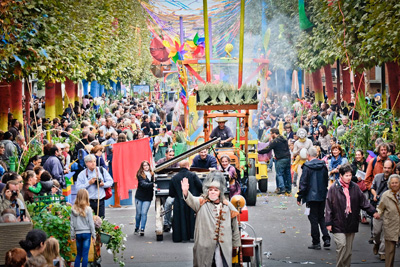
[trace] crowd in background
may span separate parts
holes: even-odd
[[[104,202],[105,190],[112,185],[113,144],[149,137],[154,160],[159,163],[169,159],[172,145],[176,140],[173,130],[185,129],[183,117],[178,117],[178,126],[172,127],[175,103],[172,97],[163,101],[157,99],[150,101],[129,96],[118,99],[103,96],[94,100],[90,95],[84,97],[82,101],[68,106],[60,117],[50,120],[46,120],[44,98],[35,98],[28,125],[25,121],[23,130],[21,122],[9,115],[9,131],[0,133],[0,175],[1,179],[0,222],[9,223],[20,221],[31,221],[26,206],[38,196],[60,195],[63,188],[67,186],[65,178],[71,171],[75,172],[74,179],[77,183],[78,189],[86,189],[88,193],[88,205],[95,214],[104,217]],[[252,127],[261,142],[272,142],[279,134],[286,141],[290,154],[290,185],[296,188],[300,188],[303,166],[308,159],[309,148],[313,148],[316,152],[315,158],[324,162],[328,171],[329,185],[333,185],[347,172],[341,173],[341,167],[351,165],[351,180],[362,192],[363,197],[381,214],[381,219],[372,219],[371,212],[361,211],[358,218],[361,223],[371,223],[371,237],[370,242],[374,244],[374,253],[379,254],[381,259],[385,260],[385,241],[397,243],[399,237],[387,237],[387,231],[382,235],[382,229],[392,226],[395,222],[388,224],[397,215],[386,209],[389,204],[384,196],[385,191],[392,190],[388,182],[391,175],[400,173],[400,152],[394,143],[379,136],[374,135],[370,141],[375,145],[374,150],[376,157],[369,158],[365,151],[355,148],[354,159],[349,157],[350,147],[343,146],[337,138],[352,130],[352,122],[359,119],[359,114],[354,108],[354,95],[351,103],[337,103],[335,99],[330,102],[315,103],[313,93],[307,92],[306,96],[300,99],[295,96],[281,96],[271,92],[266,99],[261,99],[260,107],[252,116]],[[142,186],[146,183],[154,185],[154,175],[148,162],[143,162],[141,166]],[[55,241],[51,239],[44,239],[35,231],[35,248],[21,245],[29,255],[33,255],[46,243]],[[275,193],[291,195],[291,191],[279,176],[281,172],[277,170],[277,187]],[[101,170],[102,197],[94,202],[96,181],[90,178],[99,176]],[[136,232],[141,234],[145,230],[139,228],[141,223],[143,228],[147,218],[137,213]],[[22,250],[15,249],[6,254],[13,259],[26,255]],[[381,98],[376,95],[370,98],[374,108],[379,108]],[[11,162],[22,157],[22,175],[15,171],[19,166]],[[271,158],[268,164],[270,170],[277,166],[276,151],[275,158]],[[29,147],[23,133],[28,133],[31,141]],[[144,200],[136,205],[148,210]],[[36,152],[29,148],[35,145],[41,148]],[[49,143],[49,134],[53,141]]]

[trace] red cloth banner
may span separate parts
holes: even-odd
[[[151,163],[152,159],[152,155],[149,143],[150,142],[149,138],[144,138],[137,140],[113,144],[113,156],[112,165],[114,182],[118,182],[119,196],[121,200],[129,198],[129,190],[136,188],[138,183],[136,175],[142,161],[146,160]]]

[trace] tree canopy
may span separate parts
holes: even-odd
[[[74,80],[85,79],[90,81],[96,80],[103,84],[107,85],[109,79],[115,79],[119,78],[123,81],[139,82],[148,75],[151,58],[148,48],[150,36],[146,26],[147,14],[143,10],[139,2],[135,0],[116,0],[112,1],[104,0],[93,1],[89,0],[73,0],[69,1],[47,0],[24,0],[20,1],[4,0],[0,5],[0,22],[2,26],[0,30],[0,73],[1,79],[11,80],[35,73],[39,79],[47,81],[62,81],[67,77]]]

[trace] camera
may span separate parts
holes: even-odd
[[[12,190],[12,197],[18,197],[18,192],[14,190],[13,192]]]

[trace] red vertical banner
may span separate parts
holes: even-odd
[[[346,103],[350,103],[351,99],[351,85],[350,74],[350,70],[348,66],[343,64],[342,65],[342,73],[343,89],[343,93],[342,100],[348,102]],[[339,102],[338,104],[340,104]]]
[[[30,84],[28,79],[25,79],[24,84],[24,88],[25,104],[25,108],[24,106],[25,112],[25,121],[27,125],[30,125],[30,112],[31,96],[29,88]],[[28,142],[29,138],[29,130],[25,131],[28,133],[26,137],[26,141]],[[34,109],[34,105],[32,105],[32,109]]]
[[[75,83],[71,80],[67,78],[66,77],[65,86],[65,94],[64,98],[65,108],[70,104],[68,103],[72,103],[72,107],[74,106],[75,96]]]
[[[5,81],[1,81],[0,84],[0,130],[4,132],[8,131],[8,113],[10,105],[11,100],[10,91],[10,84]]]
[[[10,111],[15,119],[19,119],[17,120],[23,125],[24,120],[23,120],[22,99],[22,81],[20,80],[16,80],[11,83],[11,94]]]
[[[400,68],[397,62],[388,62],[386,63],[388,74],[389,92],[390,98],[390,102],[393,114],[398,117],[400,116]]]
[[[149,143],[151,139],[147,138],[137,140],[113,144],[113,154],[112,165],[114,182],[118,182],[119,196],[121,200],[129,198],[129,190],[137,187],[138,181],[136,175],[142,162],[145,160],[151,164],[152,160],[152,155]]]
[[[79,87],[77,82],[75,85],[75,101],[79,102],[80,98],[79,100]]]
[[[325,79],[326,87],[326,91],[328,99],[329,102],[334,99],[335,95],[333,86],[332,73],[330,64],[328,64],[324,66]]]
[[[320,102],[324,102],[324,97],[322,79],[320,70],[317,70],[312,73],[313,84],[314,86],[315,95],[315,99],[316,103],[320,101]]]
[[[46,82],[45,85],[45,114],[46,118],[53,120],[56,116],[55,103],[55,83],[51,82]]]
[[[63,106],[62,88],[62,84],[60,82],[56,82],[55,85],[55,106],[56,116],[62,115],[64,109]]]

